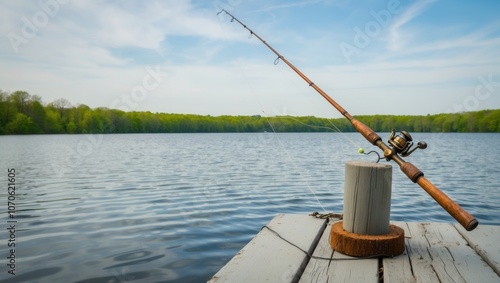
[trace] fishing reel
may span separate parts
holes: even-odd
[[[417,143],[416,147],[412,148],[413,144],[413,141],[411,136],[409,133],[405,131],[401,131],[400,135],[396,135],[395,129],[392,129],[392,131],[388,141],[395,151],[403,157],[409,156],[412,153],[417,149],[424,149],[428,146],[425,142],[421,141]]]

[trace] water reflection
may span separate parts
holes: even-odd
[[[12,277],[1,281],[3,283],[9,283],[34,282],[38,281],[45,280],[48,282],[51,281],[46,278],[50,276],[54,275],[62,271],[64,269],[61,267],[49,267],[51,268],[36,269],[32,271],[26,272],[19,272],[19,269],[17,272],[15,276],[10,276]]]
[[[75,283],[91,283],[114,282],[118,283],[123,282],[131,282],[135,281],[138,282],[142,280],[146,279],[151,276],[149,272],[148,272],[142,271],[144,272],[135,272],[131,273],[123,274],[117,272],[116,275],[100,277],[95,277],[87,279],[76,281],[72,281]]]

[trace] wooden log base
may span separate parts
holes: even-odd
[[[402,254],[405,248],[404,234],[404,230],[397,226],[391,224],[389,228],[389,233],[382,235],[364,235],[352,233],[344,230],[342,221],[332,224],[330,235],[330,246],[336,251],[351,256],[360,257],[383,256],[396,256]]]

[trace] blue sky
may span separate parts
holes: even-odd
[[[276,1],[272,0],[162,1],[91,1],[69,0],[13,1],[0,0],[1,35],[0,50],[0,89],[7,91],[24,90],[41,96],[46,104],[58,98],[66,98],[74,105],[81,104],[135,111],[221,115],[312,115],[322,117],[340,117],[336,111],[282,62],[274,66],[275,55],[239,25],[226,16],[215,14],[222,8],[228,10],[262,37],[353,115],[376,114],[420,115],[500,108],[500,1],[414,1],[406,0],[362,1],[332,0]]]

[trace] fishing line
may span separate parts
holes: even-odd
[[[266,111],[261,111],[265,114],[264,117],[270,126],[272,130],[274,135],[281,147],[281,148],[285,153],[288,159],[292,164],[295,170],[299,175],[300,177],[314,197],[324,212],[327,212],[320,200],[317,196],[314,190],[310,185],[308,181],[303,175],[304,171],[303,170],[301,171],[298,166],[292,158],[291,154],[289,152],[286,148],[282,141],[277,134],[274,127],[268,118]]]
[[[261,231],[265,229],[269,230],[271,233],[275,235],[282,240],[287,243],[301,251],[310,259],[311,259],[334,261],[356,260],[370,259],[382,257],[393,257],[396,255],[388,254],[378,254],[369,256],[361,257],[339,257],[341,258],[326,257],[316,256],[307,251],[303,249],[298,245],[280,235],[277,231],[266,225],[264,225],[261,229]],[[331,251],[334,252],[336,251]]]
[[[311,125],[303,122],[298,119],[295,118],[290,116],[274,116],[274,118],[279,119],[290,119],[306,126],[312,128],[328,129],[330,130],[337,131],[342,134],[343,134],[332,122],[332,125],[337,129],[335,129],[331,127],[321,126]],[[373,150],[368,152],[365,152],[363,148],[359,147],[358,149],[358,153],[362,154],[367,155],[374,153],[377,157],[376,163],[380,162],[379,161],[384,159],[384,157],[381,157],[379,153],[378,152]],[[328,120],[330,119],[324,118]],[[347,135],[346,138],[348,138]]]
[[[307,127],[312,128],[326,129],[334,131],[334,132],[337,131],[335,128],[324,126],[320,126],[308,124],[299,120],[300,119],[295,118],[291,116],[274,116],[274,118],[279,119],[287,119],[292,120]]]
[[[296,81],[297,80],[292,80],[286,76],[283,72],[287,71],[287,74],[290,73],[290,69],[286,67],[286,71],[281,68],[280,67],[280,72],[283,78],[285,79],[294,86],[294,90],[302,97],[305,97],[311,105],[319,111],[320,110],[316,104],[312,102],[310,96],[306,94],[299,90],[303,87],[303,84],[299,85]],[[332,119],[330,119],[326,118],[329,124],[334,128],[336,132],[340,133],[343,138],[352,144],[355,148],[359,149],[363,148],[358,144],[346,134],[336,125],[332,122]],[[277,65],[276,62],[275,60],[275,65]],[[276,60],[280,59],[278,57]]]
[[[308,189],[312,194],[323,211],[327,212],[314,190],[310,185],[308,181],[303,175],[297,164],[295,162],[291,157],[291,155],[283,143],[281,139],[277,134],[273,125],[268,118],[269,115],[263,110],[264,108],[260,100],[257,96],[252,85],[247,80],[243,80],[249,89],[251,94],[257,102],[262,110],[261,110],[264,114],[266,121],[270,126],[281,148],[285,153],[287,157],[292,164],[293,167]],[[245,73],[245,72],[238,62],[237,67],[244,76],[248,78]],[[229,41],[225,30],[220,21],[219,22],[220,26],[223,31],[224,37]]]

